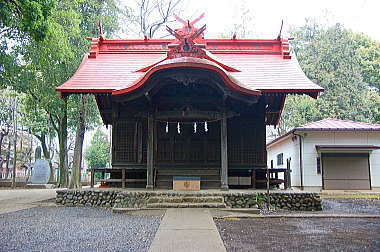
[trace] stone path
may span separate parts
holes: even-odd
[[[36,202],[55,198],[55,189],[18,189],[14,190],[0,190],[0,214],[12,212],[37,206]]]
[[[210,213],[208,209],[199,209],[195,208],[191,209],[171,208],[173,209],[167,209],[159,228],[149,250],[151,252],[156,252],[163,251],[161,252],[182,251],[226,251],[225,247]]]

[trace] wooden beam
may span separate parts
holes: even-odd
[[[252,105],[257,103],[260,97],[261,96],[249,96],[245,95],[235,92],[230,91],[226,91],[225,95],[231,97],[233,99],[238,100],[245,103],[249,105]]]
[[[158,119],[177,119],[184,118],[214,120],[215,120],[237,116],[239,115],[238,113],[231,111],[222,113],[215,111],[201,111],[192,110],[188,111],[159,111],[155,113],[155,117]]]
[[[256,171],[254,168],[252,171],[251,184],[253,189],[257,188],[256,187]]]
[[[184,105],[189,104],[203,104],[201,103],[209,104],[213,104],[217,105],[222,104],[223,100],[223,99],[217,96],[213,97],[214,96],[201,96],[191,95],[187,97],[176,97],[165,95],[166,96],[161,95],[163,96],[159,96],[159,99],[153,99],[154,103],[167,104],[180,104]]]
[[[153,185],[154,183],[153,179],[154,159],[153,161],[154,155],[154,121],[152,116],[151,114],[148,118],[148,128],[147,147],[147,180],[146,189],[153,189]]]
[[[221,189],[224,190],[228,190],[228,159],[227,140],[227,119],[225,115],[221,121]]]

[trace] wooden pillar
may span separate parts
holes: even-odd
[[[228,190],[228,160],[227,141],[227,117],[226,119],[225,114],[224,112],[224,116],[221,122],[221,189],[224,190]]]
[[[153,163],[154,153],[154,121],[152,116],[148,116],[148,128],[147,147],[147,180],[146,189],[153,189],[153,180],[154,166],[153,168],[154,162]]]
[[[289,159],[291,158],[287,159],[287,163],[286,178],[285,183],[286,181],[285,188],[286,189],[292,188],[291,187],[291,174],[290,165],[291,159]]]
[[[253,189],[254,188],[255,190],[256,186],[256,171],[254,168],[252,171],[251,184]]]

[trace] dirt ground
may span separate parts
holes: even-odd
[[[215,222],[223,240],[227,251],[380,251],[380,218],[269,218],[235,219],[216,219]]]

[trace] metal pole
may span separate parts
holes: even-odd
[[[266,183],[267,185],[267,209],[270,210],[270,192],[269,187],[270,189],[269,173],[269,167],[267,167],[267,177],[266,175],[267,179]]]

